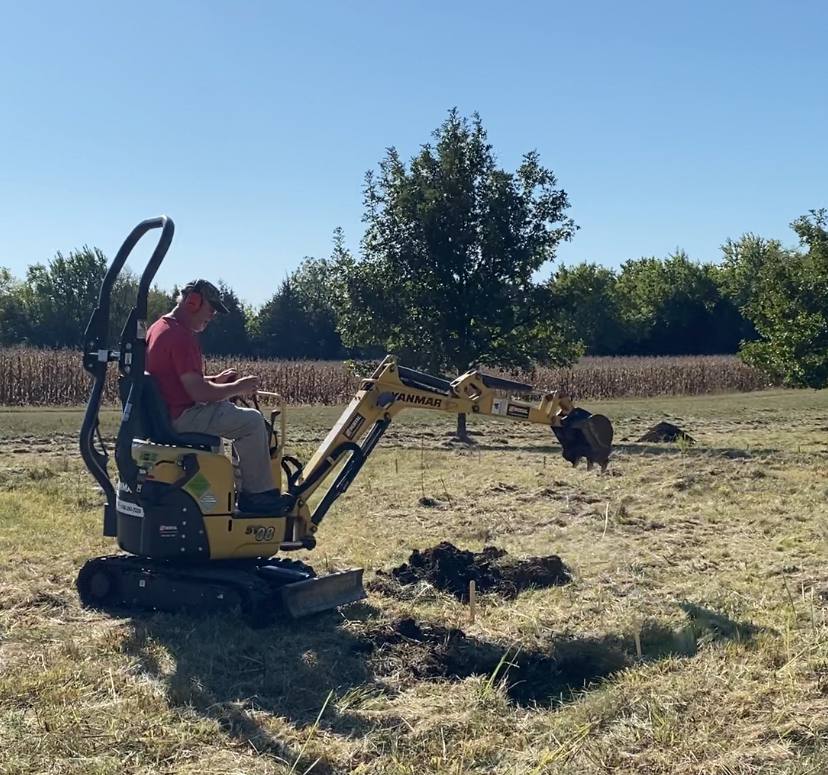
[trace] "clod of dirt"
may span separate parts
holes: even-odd
[[[643,435],[636,441],[641,442],[675,442],[681,439],[687,443],[694,444],[696,440],[683,430],[677,426],[667,422],[660,422],[653,426]]]
[[[448,592],[462,602],[468,599],[469,582],[474,580],[478,593],[497,592],[508,598],[516,596],[521,590],[529,588],[542,588],[564,584],[572,579],[569,571],[558,556],[532,557],[521,560],[509,559],[505,550],[490,546],[477,553],[459,549],[450,543],[444,541],[435,547],[421,551],[414,549],[407,562],[393,569],[389,573],[402,587],[425,580],[438,589]],[[386,592],[390,591],[387,584],[380,583],[374,586]],[[386,576],[385,572],[379,571],[377,576]]]

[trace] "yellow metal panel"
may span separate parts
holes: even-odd
[[[184,488],[198,504],[204,515],[225,515],[231,512],[234,506],[234,485],[232,464],[225,455],[184,447],[174,447],[143,442],[134,444],[132,449],[133,457],[137,464],[147,471],[146,480],[171,484],[182,476],[183,470],[180,463],[184,455],[193,454],[197,456],[199,470],[196,475]]]
[[[213,516],[203,518],[208,540],[211,559],[241,558],[262,556],[268,557],[278,553],[280,543],[284,540],[287,521],[287,517],[256,517],[234,518],[227,516]]]

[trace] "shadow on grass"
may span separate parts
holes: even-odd
[[[782,451],[777,448],[753,448],[715,447],[696,445],[687,447],[683,450],[678,444],[666,442],[658,444],[652,443],[621,442],[613,444],[613,454],[622,453],[626,455],[647,456],[679,456],[683,454],[689,458],[749,459],[766,456],[778,456]],[[496,443],[492,442],[473,446],[468,448],[474,452],[508,450],[514,452],[527,452],[561,457],[562,452],[560,446],[553,444]],[[452,449],[463,449],[459,444]]]
[[[399,722],[392,717],[370,722],[358,715],[338,710],[335,703],[352,689],[369,690],[374,682],[365,660],[362,642],[343,627],[343,617],[334,611],[301,621],[287,621],[265,629],[252,629],[237,616],[198,617],[157,613],[133,617],[133,631],[123,644],[123,651],[137,660],[142,672],[163,683],[170,705],[189,710],[216,721],[226,734],[262,754],[296,766],[298,772],[330,773],[338,771],[328,760],[312,758],[301,751],[302,744],[311,736],[323,706],[319,726],[344,737],[364,735],[381,725],[392,726]],[[274,720],[282,717],[299,730],[300,745],[289,745],[282,740]],[[355,604],[348,609],[350,618],[371,619],[376,614],[369,605]],[[331,690],[335,693],[326,706]]]
[[[744,459],[780,454],[780,448],[756,448],[746,449],[742,448],[702,446],[697,444],[683,449],[676,443],[663,443],[659,444],[647,443],[629,443],[613,444],[613,451],[633,455],[684,455],[689,458],[711,458]]]
[[[347,608],[347,619],[335,612],[266,629],[251,629],[236,617],[199,618],[161,614],[132,619],[133,631],[122,646],[125,653],[136,659],[141,671],[164,685],[170,704],[215,720],[226,734],[262,754],[296,766],[299,772],[337,773],[337,765],[323,757],[319,761],[304,753],[302,746],[314,733],[314,724],[341,737],[360,737],[381,729],[392,730],[405,724],[393,714],[375,714],[369,719],[348,707],[359,707],[359,699],[391,694],[396,687],[424,680],[454,681],[477,675],[486,678],[488,686],[502,685],[510,702],[520,706],[552,706],[566,703],[639,661],[633,635],[552,638],[544,650],[527,650],[464,635],[461,630],[441,628],[407,619],[390,622],[365,603]],[[677,629],[649,621],[639,633],[643,661],[693,656],[702,644],[728,640],[750,641],[761,629],[689,603],[681,605],[688,617],[687,624]],[[288,744],[280,737],[279,718],[296,728],[302,744]]]
[[[702,644],[730,640],[750,642],[761,629],[749,623],[737,622],[723,615],[689,603],[679,605],[688,616],[688,622],[677,629],[654,622],[645,622],[638,636],[642,654],[639,659],[634,635],[611,634],[600,637],[553,637],[542,650],[507,648],[500,644],[466,636],[462,631],[419,624],[410,619],[384,625],[370,637],[369,647],[376,652],[375,667],[386,673],[398,675],[407,671],[417,679],[461,679],[475,675],[486,677],[490,683],[502,684],[510,701],[519,706],[547,706],[565,703],[639,661],[647,662],[676,657],[693,657]]]

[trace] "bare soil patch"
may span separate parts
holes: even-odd
[[[559,634],[534,647],[517,644],[507,644],[468,635],[462,630],[424,622],[409,617],[384,622],[361,633],[354,645],[354,650],[367,653],[370,669],[377,678],[409,676],[413,680],[447,679],[460,680],[473,676],[484,676],[491,685],[502,685],[510,701],[517,706],[546,706],[566,703],[583,690],[592,688],[623,670],[645,661],[694,657],[701,645],[735,640],[749,644],[763,628],[692,604],[680,604],[687,617],[687,622],[679,626],[650,620],[643,622],[638,632],[638,644],[631,633],[608,633],[601,635]]]
[[[363,638],[358,648],[371,653],[372,668],[377,676],[406,673],[419,680],[440,678],[458,680],[477,675],[486,677],[494,684],[503,684],[510,701],[520,706],[543,705],[566,701],[574,690],[579,690],[610,676],[631,664],[631,659],[620,638],[611,642],[603,638],[575,638],[562,640],[552,645],[548,652],[508,646],[468,636],[462,630],[432,625],[405,618],[386,624]]]

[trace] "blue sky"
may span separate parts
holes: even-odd
[[[643,255],[665,256],[679,246],[697,260],[719,260],[721,242],[749,230],[793,244],[789,221],[813,208],[828,206],[827,4],[820,2],[465,2],[194,2],[0,2],[0,263],[22,277],[26,266],[88,243],[112,256],[130,229],[143,218],[166,213],[176,221],[176,238],[157,279],[166,288],[198,275],[227,281],[248,303],[261,304],[305,255],[329,255],[333,228],[343,226],[348,246],[356,250],[362,233],[362,181],[393,144],[407,160],[455,106],[465,115],[479,111],[502,167],[514,170],[524,152],[535,148],[569,194],[579,233],[558,252],[566,264],[589,260],[612,266]]]

